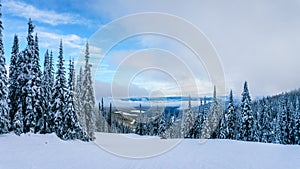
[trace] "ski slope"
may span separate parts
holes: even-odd
[[[194,169],[300,169],[300,146],[295,145],[291,146],[257,143],[249,143],[237,141],[225,140],[211,140],[201,143],[197,140],[193,140],[187,139],[182,141],[178,140],[165,140],[154,137],[143,137],[131,134],[127,135],[101,133],[97,133],[96,144],[92,142],[87,143],[79,141],[63,141],[57,138],[55,134],[44,135],[32,134],[25,134],[18,136],[12,134],[0,135],[0,169],[98,169],[160,169],[181,169],[185,168]],[[173,143],[177,144],[161,154],[146,158],[130,158],[108,152],[108,149],[113,150],[116,146],[115,150],[125,153],[129,151],[135,152],[142,151],[151,151],[152,147],[163,145],[174,145]],[[100,148],[105,145],[106,149]],[[166,144],[171,141],[173,144]]]

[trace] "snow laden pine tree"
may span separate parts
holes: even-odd
[[[41,85],[42,75],[39,62],[39,52],[38,37],[36,33],[34,43],[34,51],[32,67],[32,78],[33,88],[32,86],[33,94],[33,111],[35,118],[33,125],[35,125],[34,129],[34,133],[39,132],[42,122],[43,111],[42,104],[41,99],[42,101],[41,89]]]
[[[271,121],[270,122],[271,118],[270,119],[271,114],[270,109],[267,103],[265,98],[263,98],[262,103],[262,107],[261,114],[258,127],[259,126],[258,130],[262,133],[261,134],[260,142],[262,142],[266,143],[271,142],[271,134],[272,130]]]
[[[6,63],[5,64],[4,48],[2,38],[2,33],[3,29],[1,17],[2,16],[2,12],[0,11],[0,134],[7,133],[8,133],[10,127],[10,123],[8,105],[8,88],[7,71],[5,67]],[[0,10],[1,10],[2,4],[0,4]]]
[[[211,121],[210,119],[211,123],[211,125],[210,123],[212,134],[212,138],[217,138],[219,131],[218,127],[220,120],[220,111],[221,113],[220,109],[219,104],[217,97],[216,90],[216,86],[214,86],[213,99],[212,107],[211,112],[211,117],[210,115]]]
[[[204,97],[203,112],[203,122],[201,132],[200,138],[203,139],[209,139],[211,136],[212,131],[211,124],[210,125],[211,121],[211,118],[208,116],[210,116],[209,111],[209,106],[207,102],[206,97]]]
[[[188,107],[187,114],[185,116],[183,126],[183,130],[184,136],[182,137],[186,137],[191,138],[192,133],[190,133],[190,130],[192,130],[192,128],[195,122],[195,120],[191,105],[191,98],[189,95]]]
[[[17,90],[18,92],[17,88],[19,87],[17,79],[20,67],[17,65],[19,54],[19,42],[17,34],[16,36],[15,34],[14,38],[11,55],[10,65],[9,70],[9,99],[10,103],[9,105],[11,124],[11,130],[13,130],[13,120],[16,110],[17,112],[16,108],[18,107],[17,99],[16,96],[18,95]]]
[[[42,116],[41,117],[39,123],[40,133],[44,134],[45,133],[51,133],[52,131],[50,127],[52,122],[51,119],[51,108],[50,106],[52,93],[53,83],[52,79],[53,75],[53,67],[52,61],[50,58],[50,56],[48,50],[47,50],[45,54],[44,61],[44,70],[42,78],[41,91],[42,94],[41,95],[43,96],[41,100],[43,108]]]
[[[236,123],[236,116],[235,107],[233,101],[233,96],[232,91],[231,89],[229,96],[229,101],[227,109],[226,109],[224,114],[222,117],[221,125],[220,130],[220,138],[225,139],[234,139],[235,137],[236,132],[235,129],[237,124]]]
[[[294,129],[293,131],[295,132],[293,134],[295,138],[295,144],[299,144],[300,146],[300,109],[299,104],[299,100],[298,96],[296,100],[295,112],[295,116],[294,123],[295,121]]]
[[[91,140],[95,139],[94,134],[94,129],[95,127],[94,122],[95,102],[94,92],[93,87],[91,73],[91,65],[89,62],[89,57],[90,59],[89,52],[89,47],[88,43],[86,43],[85,58],[85,62],[86,60],[85,66],[83,84],[84,88],[83,91],[83,95],[82,99],[83,103],[83,108],[82,110],[85,115],[86,131],[88,136]]]
[[[163,111],[159,116],[158,119],[158,134],[160,137],[165,139],[166,137],[166,132],[165,134],[166,128],[166,123],[164,113]],[[144,126],[143,129],[144,130],[146,130]]]
[[[73,63],[70,59],[69,70],[68,88],[66,102],[64,113],[62,131],[61,130],[62,139],[66,140],[73,139],[78,139],[87,140],[86,134],[83,131],[80,125],[75,111],[74,102],[74,61]]]
[[[17,82],[19,87],[16,88],[16,94],[15,99],[17,104],[13,122],[13,127],[16,134],[20,134],[24,132],[31,132],[35,133],[38,132],[37,123],[39,118],[41,114],[41,110],[39,101],[40,97],[39,95],[40,89],[40,75],[39,64],[38,47],[37,36],[35,40],[33,36],[34,28],[31,19],[29,19],[28,26],[27,45],[25,49],[20,53],[18,57],[17,64],[19,68],[17,74]]]
[[[288,118],[288,114],[287,101],[284,94],[280,98],[280,112],[278,112],[280,117],[279,125],[280,129],[280,134],[281,132],[280,138],[281,142],[279,143],[284,144],[288,144],[289,142],[289,138],[288,140],[289,135],[289,131],[288,124],[289,123]]]
[[[30,18],[28,25],[27,48],[23,51],[23,56],[25,60],[25,66],[24,68],[28,70],[21,71],[24,73],[25,71],[28,76],[27,76],[24,87],[24,101],[25,101],[24,105],[25,109],[24,116],[24,132],[34,132],[36,124],[37,116],[38,115],[34,113],[34,99],[35,95],[33,85],[34,85],[32,79],[33,81],[34,75],[32,74],[33,72],[33,60],[35,53],[35,43],[33,35],[32,35],[34,31],[34,26],[32,22]]]
[[[253,141],[254,139],[254,118],[252,113],[251,104],[251,100],[248,88],[247,82],[245,82],[244,85],[244,89],[242,94],[241,107],[241,117],[242,122],[240,130],[241,135],[241,139],[245,141]]]
[[[57,65],[57,69],[55,83],[53,89],[53,93],[51,101],[51,107],[52,117],[51,121],[54,121],[54,124],[50,125],[50,127],[61,139],[62,137],[62,131],[64,114],[66,103],[66,97],[67,91],[66,82],[65,71],[63,55],[63,51],[62,40],[60,43],[58,61]]]
[[[77,115],[79,119],[79,122],[81,126],[85,131],[86,128],[85,115],[83,111],[83,76],[82,67],[80,67],[79,74],[78,73],[77,78],[75,90],[75,95],[74,99],[75,105],[75,110]]]

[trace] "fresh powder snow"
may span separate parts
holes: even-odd
[[[0,168],[4,169],[97,169],[101,168],[108,169],[121,169],[125,168],[136,169],[156,169],[160,168],[167,169],[179,169],[183,168],[196,169],[300,169],[300,145],[283,145],[225,140],[208,140],[188,139],[180,140],[176,145],[165,152],[159,155],[146,158],[132,158],[116,155],[102,148],[99,144],[107,148],[114,147],[124,152],[129,151],[141,151],[158,146],[167,142],[175,142],[179,140],[169,139],[160,139],[157,137],[145,137],[132,134],[127,135],[123,134],[95,133],[96,139],[94,142],[83,142],[78,140],[72,141],[64,141],[60,139],[54,134],[41,135],[28,133],[17,136],[11,133],[0,135]],[[122,142],[127,139],[134,139],[129,142]],[[107,138],[111,138],[110,142],[106,142]]]

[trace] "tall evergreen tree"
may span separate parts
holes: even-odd
[[[85,115],[83,111],[83,80],[83,76],[82,67],[80,67],[79,73],[77,77],[76,85],[75,90],[75,95],[74,99],[75,107],[75,111],[78,117],[79,121],[80,124],[84,131],[85,129],[86,131],[86,126]]]
[[[53,89],[55,79],[54,76],[54,70],[53,59],[53,55],[52,50],[50,53],[48,66],[49,66],[48,72],[49,76],[49,86],[52,86]]]
[[[62,137],[62,130],[64,114],[66,103],[66,98],[67,90],[65,72],[64,62],[63,55],[63,49],[62,40],[60,43],[58,60],[57,67],[56,78],[53,90],[53,92],[51,104],[52,118],[54,118],[50,121],[54,121],[54,126],[50,126],[56,134],[60,137]]]
[[[209,106],[207,102],[206,97],[204,97],[204,103],[203,107],[204,105],[203,116],[203,121],[201,133],[201,137],[199,138],[203,139],[207,139],[211,138],[212,129],[211,126],[211,120],[209,116],[210,116],[209,111]]]
[[[44,69],[42,78],[41,91],[42,98],[41,100],[43,108],[42,116],[41,117],[39,121],[40,134],[53,132],[52,131],[50,127],[52,122],[51,119],[51,107],[50,103],[51,103],[52,90],[53,86],[51,86],[53,83],[51,77],[52,79],[53,73],[51,67],[51,63],[49,54],[47,49],[45,54],[44,61]]]
[[[86,136],[82,130],[77,117],[74,106],[74,79],[75,81],[73,74],[74,76],[74,61],[73,63],[70,59],[69,70],[68,89],[67,93],[66,104],[64,112],[62,131],[61,130],[62,139],[66,140],[73,139],[81,139],[85,140],[87,139]]]
[[[261,137],[260,141],[266,143],[271,142],[272,127],[271,125],[272,121],[270,121],[271,119],[271,114],[270,109],[267,103],[265,98],[263,98],[262,103],[261,117],[260,118],[259,123],[258,127],[259,126],[258,130],[261,132]]]
[[[3,27],[1,18],[2,16],[1,7],[2,9],[2,4],[0,4],[0,134],[9,132],[10,124],[8,101],[8,88],[7,71],[5,67],[6,63],[5,64],[4,48],[2,39],[2,35]]]
[[[43,114],[42,114],[44,110],[43,109],[41,99],[42,101],[41,89],[41,85],[42,75],[39,62],[39,52],[38,37],[36,33],[34,43],[34,51],[32,67],[32,81],[33,85],[32,89],[34,94],[32,97],[33,97],[32,101],[33,107],[33,112],[36,117],[34,124],[35,124],[34,132],[38,132],[40,129],[40,125],[38,124],[43,118]]]
[[[16,108],[15,116],[13,122],[14,128],[17,134],[24,132],[37,132],[36,126],[40,110],[38,102],[39,98],[39,86],[38,67],[39,69],[38,62],[38,56],[36,56],[37,52],[37,39],[35,40],[33,36],[34,26],[30,18],[28,24],[27,47],[19,55],[17,63],[20,69],[19,70],[17,79],[19,88],[17,88],[17,92],[16,99],[18,104]]]
[[[166,128],[166,123],[164,115],[164,111],[160,116],[159,114],[158,124],[159,128],[158,126],[158,135],[162,138],[166,138],[166,132],[165,134]],[[145,128],[142,129],[145,130]]]
[[[84,77],[83,84],[84,88],[83,93],[83,111],[85,115],[86,129],[87,133],[91,140],[95,139],[94,138],[94,128],[95,130],[94,122],[95,100],[93,87],[91,73],[91,65],[89,62],[89,57],[90,59],[89,52],[89,47],[88,43],[86,43],[85,58],[86,63],[85,64]]]
[[[220,133],[220,138],[233,139],[235,138],[236,131],[235,130],[237,124],[236,121],[236,116],[235,107],[233,101],[233,97],[232,90],[230,90],[229,99],[229,101],[228,106],[222,119]]]
[[[219,127],[220,117],[221,111],[219,107],[219,103],[217,99],[216,88],[216,86],[214,86],[213,99],[212,107],[211,109],[210,120],[211,124],[210,125],[212,133],[211,134],[212,138],[216,138],[219,132],[218,125]]]
[[[183,129],[184,136],[182,137],[186,137],[191,138],[193,134],[193,133],[190,132],[190,130],[192,130],[193,125],[194,127],[195,120],[193,115],[194,115],[192,110],[191,103],[191,98],[189,95],[188,108],[186,116],[185,114]]]
[[[288,110],[285,96],[283,94],[280,99],[280,106],[281,104],[279,115],[280,116],[279,121],[280,130],[281,135],[280,137],[281,141],[280,143],[284,144],[288,144],[289,142],[288,137],[289,139],[289,135],[288,120]]]
[[[254,139],[254,118],[252,113],[251,104],[251,100],[248,88],[248,85],[246,81],[244,84],[244,89],[242,95],[241,106],[241,110],[242,120],[241,129],[240,133],[241,133],[242,140],[249,141],[253,141]]]
[[[294,133],[293,134],[295,138],[295,144],[299,144],[300,146],[300,111],[299,100],[297,96],[296,102],[295,113],[295,117],[294,121],[295,125],[294,126],[294,131],[293,129]]]
[[[16,36],[15,34],[14,38],[11,55],[10,65],[9,70],[9,102],[10,102],[9,106],[11,123],[10,122],[11,128],[12,131],[13,129],[13,119],[16,111],[17,105],[18,105],[16,96],[18,95],[16,92],[18,87],[19,87],[17,79],[19,70],[20,69],[18,65],[17,65],[19,53],[19,42],[17,34]]]

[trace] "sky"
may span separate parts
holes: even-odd
[[[154,0],[150,1],[140,0],[115,0],[109,1],[99,0],[73,1],[55,0],[42,1],[38,0],[3,0],[2,17],[4,29],[3,35],[6,59],[9,62],[14,33],[19,36],[20,46],[23,50],[26,43],[26,35],[28,18],[32,18],[39,39],[41,63],[46,49],[52,50],[56,59],[58,54],[59,40],[63,40],[65,61],[72,57],[78,59],[77,66],[82,62],[82,53],[86,42],[98,38],[99,31],[120,18],[139,13],[152,12],[167,14],[174,16],[194,26],[203,34],[213,47],[217,54],[225,80],[225,92],[219,95],[227,94],[231,88],[237,98],[241,95],[244,81],[248,81],[250,92],[253,97],[271,95],[299,88],[300,80],[297,76],[300,72],[300,46],[300,1],[258,0],[245,1],[231,0],[227,1],[207,0],[182,1],[176,0]],[[213,88],[213,81],[207,65],[202,61],[186,46],[179,40],[157,34],[143,34],[129,37],[118,42],[107,53],[103,53],[105,44],[110,43],[115,34],[109,34],[96,45],[92,44],[90,48],[91,55],[95,56],[93,62],[96,98],[113,96],[120,97],[134,96],[211,95]],[[142,25],[125,23],[120,22],[115,35],[127,29],[137,29],[141,27],[151,27],[154,22],[150,20]],[[190,31],[168,26],[168,30],[184,34]]]

